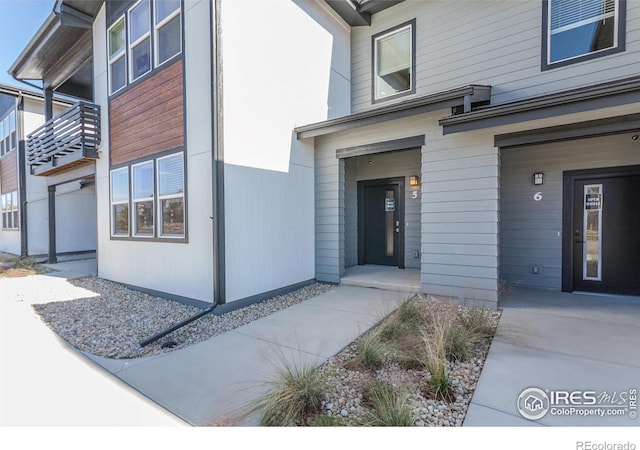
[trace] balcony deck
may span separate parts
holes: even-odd
[[[27,137],[26,151],[27,161],[33,175],[48,176],[72,169],[90,163],[98,159],[98,147],[100,143],[100,106],[85,102],[78,102],[37,129]]]

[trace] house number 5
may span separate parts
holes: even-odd
[[[538,202],[542,200],[542,192],[538,192],[534,194],[534,200]]]

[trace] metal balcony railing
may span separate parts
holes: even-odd
[[[26,153],[27,162],[30,166],[32,174],[45,176],[64,171],[98,158],[97,152],[101,137],[100,128],[100,106],[86,102],[78,102],[50,120],[27,136]]]

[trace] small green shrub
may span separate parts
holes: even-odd
[[[369,407],[362,417],[362,424],[366,426],[390,426],[397,427],[414,425],[415,418],[409,407],[406,394],[393,388],[392,386],[377,380],[374,380],[365,391],[364,396],[366,403]]]
[[[320,412],[322,398],[325,390],[326,382],[314,364],[295,365],[285,363],[277,370],[277,379],[266,384],[271,387],[265,394],[250,406],[247,415],[257,412],[263,412],[261,424],[267,426],[288,426],[300,423],[308,415]]]

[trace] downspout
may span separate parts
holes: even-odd
[[[221,95],[221,66],[220,51],[217,45],[220,41],[219,0],[215,0],[210,3],[214,9],[210,11],[211,49],[211,81],[210,85],[212,106],[211,112],[212,120],[212,175],[214,179],[212,183],[212,208],[213,214],[211,218],[213,222],[212,246],[214,261],[214,266],[212,276],[214,300],[210,307],[150,337],[139,342],[140,347],[144,347],[202,317],[210,313],[225,302],[224,245],[224,168],[222,148]]]
[[[213,218],[213,234],[212,238],[214,263],[213,280],[214,297],[217,304],[226,304],[225,237],[225,214],[224,171],[223,111],[222,51],[221,46],[222,35],[221,22],[221,0],[214,0],[212,4],[214,9],[211,16],[212,43],[211,50],[211,71],[212,119],[212,175],[214,179],[212,184]]]
[[[24,130],[24,97],[20,91],[18,98],[16,117],[16,126],[18,134],[18,175],[19,193],[20,215],[21,257],[28,257],[27,199],[27,185],[26,162],[26,150]]]

